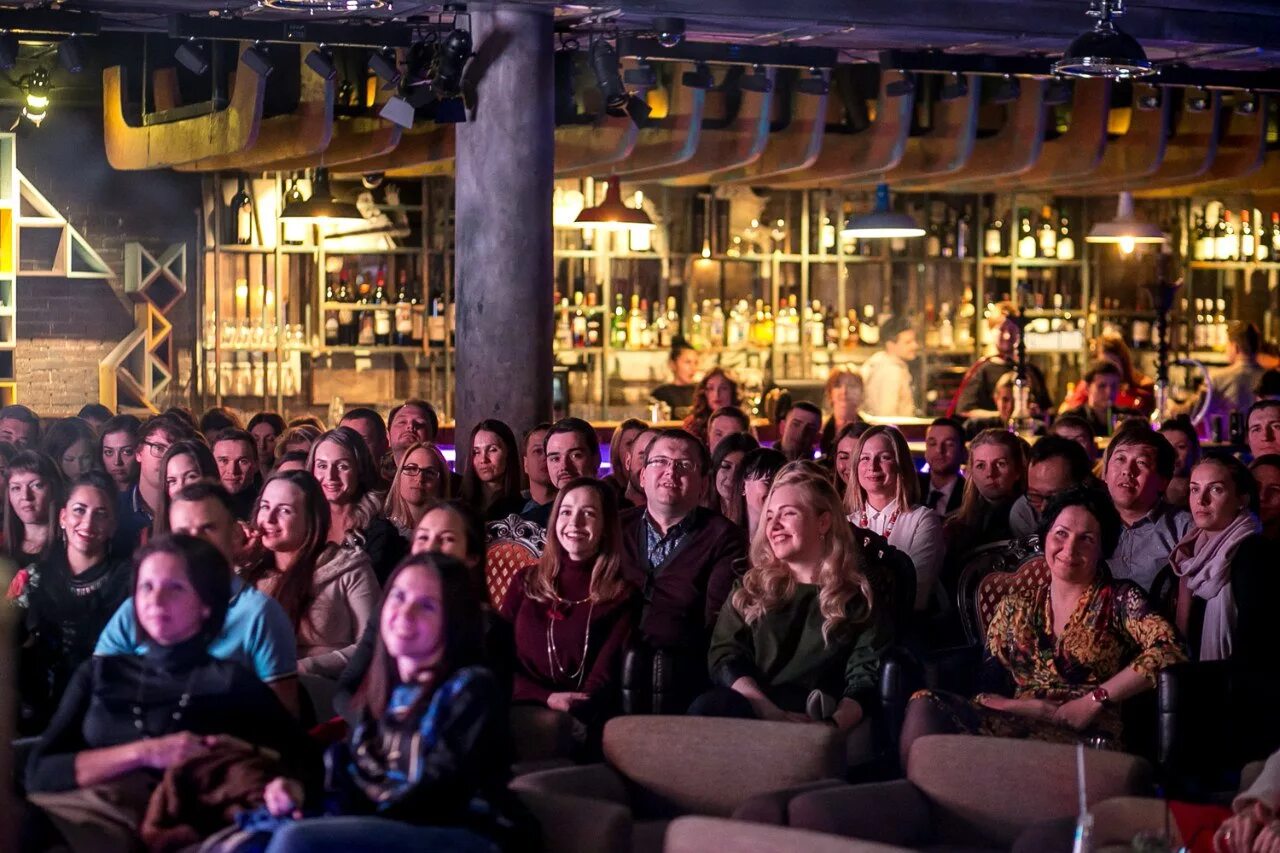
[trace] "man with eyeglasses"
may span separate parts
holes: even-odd
[[[681,429],[659,429],[641,459],[641,479],[647,506],[631,508],[621,514],[624,547],[629,559],[623,563],[624,576],[643,594],[644,602],[639,634],[647,648],[666,651],[675,668],[675,682],[666,689],[668,695],[679,695],[685,706],[707,681],[705,653],[712,628],[738,574],[737,562],[746,560],[745,533],[714,510],[699,505],[711,464],[707,449],[697,438]]]
[[[572,480],[579,477],[597,478],[601,461],[598,437],[594,428],[587,422],[579,418],[565,417],[553,424],[547,431],[544,438],[545,456],[548,478],[556,491]],[[546,528],[554,500],[527,510],[521,516]]]
[[[117,527],[112,542],[113,555],[126,560],[143,541],[153,524],[154,508],[160,506],[166,488],[162,461],[166,452],[174,442],[194,436],[194,432],[183,420],[167,415],[160,415],[150,419],[139,428],[137,450],[138,480],[132,487],[119,494],[117,509]]]
[[[1009,522],[1011,531],[1016,538],[1022,539],[1038,532],[1044,508],[1055,495],[1071,487],[1081,485],[1091,477],[1091,463],[1083,448],[1075,442],[1059,436],[1050,435],[1039,438],[1031,448],[1028,467],[1026,493],[1015,502],[1010,512]]]

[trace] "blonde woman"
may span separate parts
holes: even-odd
[[[402,537],[411,541],[415,529],[428,509],[438,502],[449,498],[449,470],[447,462],[440,450],[434,444],[414,443],[405,450],[388,490],[384,507],[385,517],[394,524]]]
[[[863,720],[868,701],[874,700],[881,656],[891,641],[891,627],[873,600],[864,557],[833,486],[809,464],[799,462],[786,465],[775,479],[765,503],[763,518],[751,544],[748,570],[734,590],[715,627],[708,662],[714,687],[694,702],[690,714],[826,723],[849,730]]]
[[[889,544],[907,554],[913,562],[917,578],[915,608],[918,612],[926,608],[940,572],[945,552],[941,517],[920,503],[920,485],[906,440],[900,431],[892,426],[878,425],[869,428],[860,436],[852,460],[845,498],[849,521],[856,527],[872,531],[884,537]]]

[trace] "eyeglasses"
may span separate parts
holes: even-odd
[[[162,458],[171,445],[163,443],[150,441],[143,441],[142,444],[149,449],[150,455],[154,458]]]
[[[646,460],[646,467],[651,467],[660,470],[670,469],[676,474],[682,476],[686,476],[692,473],[697,466],[694,460],[686,459],[673,459],[666,457],[654,457]]]
[[[402,467],[401,472],[402,476],[413,478],[422,478],[428,481],[437,481],[441,478],[441,474],[440,470],[434,467],[425,467],[414,464],[409,464]]]

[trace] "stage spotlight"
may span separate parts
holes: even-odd
[[[399,83],[401,77],[395,52],[388,47],[370,54],[368,62],[368,69],[390,87]]]
[[[714,77],[708,65],[704,63],[697,63],[694,71],[686,72],[682,75],[682,85],[688,88],[701,89],[705,90],[713,88],[715,84]]]
[[[336,80],[338,74],[332,53],[327,45],[322,44],[310,51],[305,58],[305,63],[313,72],[326,81]]]
[[[203,45],[195,39],[191,38],[181,44],[175,52],[175,59],[184,67],[197,76],[203,76],[209,69],[209,60],[207,51]]]
[[[50,76],[47,69],[40,67],[21,79],[19,84],[24,93],[24,105],[22,111],[22,115],[38,127],[46,117],[48,108],[50,104]]]
[[[437,95],[443,98],[457,97],[461,91],[461,80],[467,63],[473,55],[471,34],[466,30],[455,28],[448,35],[439,49],[438,61],[433,82],[433,87]]]
[[[59,61],[66,71],[73,74],[77,74],[84,70],[84,45],[79,36],[72,35],[60,41],[58,49]]]
[[[7,30],[0,33],[0,70],[9,70],[13,68],[17,59],[19,47],[17,37]]]
[[[245,50],[241,57],[244,64],[262,77],[268,77],[274,69],[274,63],[265,45],[260,42],[256,42]]]
[[[809,68],[809,76],[800,78],[796,83],[796,91],[803,94],[818,96],[829,94],[829,82],[824,71],[817,68]]]
[[[772,89],[772,81],[762,65],[755,64],[749,73],[743,75],[739,80],[740,88],[745,91],[760,93],[769,93]]]
[[[590,61],[598,88],[605,99],[606,111],[609,115],[630,117],[635,124],[640,125],[647,119],[651,109],[644,100],[633,95],[628,92],[621,76],[618,57],[613,47],[605,39],[599,39],[592,44],[590,50]]]

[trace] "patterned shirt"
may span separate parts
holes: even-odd
[[[651,515],[645,514],[646,551],[650,572],[657,571],[667,560],[680,544],[687,534],[691,532],[695,523],[696,511],[692,511],[663,534]]]

